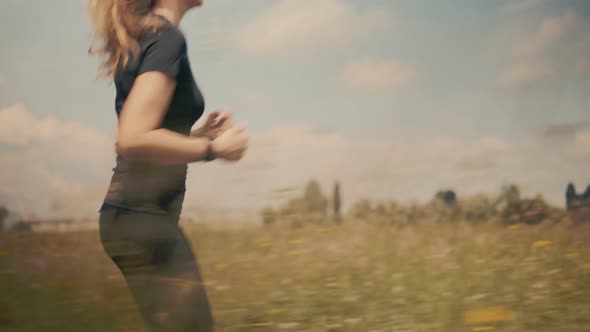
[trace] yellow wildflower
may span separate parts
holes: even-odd
[[[540,241],[535,241],[532,245],[533,248],[547,248],[551,246],[552,245],[552,241],[548,240],[538,240]]]
[[[325,228],[320,228],[316,231],[319,232],[317,233],[324,234],[330,231],[332,229],[328,228],[324,227]]]
[[[476,324],[501,321],[514,320],[516,315],[511,311],[501,306],[493,307],[469,310],[464,313],[464,323],[469,325]]]
[[[266,248],[270,248],[272,247],[272,243],[267,241],[262,241],[264,242],[258,242],[257,245],[258,248],[262,248],[262,249]]]
[[[280,308],[273,308],[268,311],[272,314],[274,314],[281,313],[286,311],[286,309]]]
[[[295,245],[304,243],[304,240],[302,239],[293,239],[295,240],[291,240],[290,239],[289,244],[291,244]]]

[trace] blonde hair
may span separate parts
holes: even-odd
[[[103,62],[99,65],[98,76],[102,76],[113,77],[118,66],[121,61],[126,65],[131,53],[136,57],[139,51],[138,39],[147,29],[162,26],[163,22],[150,14],[153,0],[87,0],[89,13],[91,19],[95,28],[93,39],[89,50],[89,54],[94,55],[96,54],[103,58]],[[98,40],[102,43],[99,47],[95,47]]]

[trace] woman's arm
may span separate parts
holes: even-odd
[[[184,164],[199,161],[205,158],[210,139],[208,137],[188,136],[160,127],[162,121],[168,109],[176,84],[175,79],[161,72],[151,71],[142,74],[137,77],[132,88],[120,113],[116,145],[116,152],[127,158],[148,160],[160,164]]]
[[[201,126],[191,130],[190,135],[190,136],[195,137],[208,137],[206,131],[205,133],[204,127]]]

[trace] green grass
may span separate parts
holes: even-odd
[[[218,331],[490,331],[587,331],[590,324],[590,248],[590,228],[571,229],[563,225],[543,225],[506,228],[489,224],[475,225],[447,224],[400,227],[347,222],[342,225],[311,225],[297,229],[279,226],[268,228],[254,226],[228,227],[186,226],[185,230],[192,242],[207,285]],[[122,278],[100,246],[97,232],[74,234],[0,234],[0,331],[145,331]]]

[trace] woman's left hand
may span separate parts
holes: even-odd
[[[232,112],[224,109],[219,109],[209,114],[205,123],[199,130],[200,135],[208,137],[213,140],[226,130],[232,126]]]

